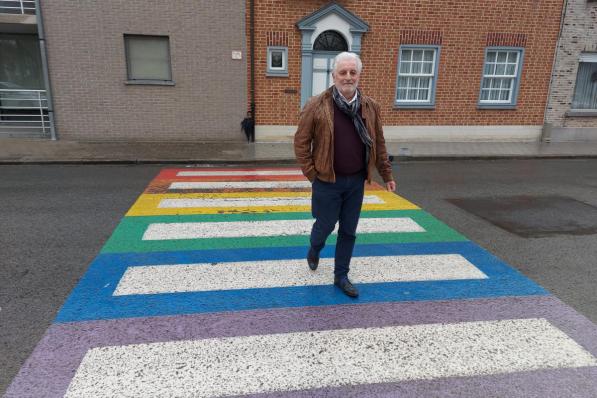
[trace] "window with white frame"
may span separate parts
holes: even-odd
[[[132,82],[141,82],[150,84],[154,82],[172,82],[172,77],[170,57],[169,37],[167,36],[124,35],[127,67],[128,80]]]
[[[588,109],[597,110],[597,53],[581,53],[580,59],[572,103],[572,109]]]
[[[522,51],[518,49],[487,49],[483,73],[479,103],[482,105],[512,105],[516,104],[516,98],[520,77]]]
[[[396,104],[404,106],[415,106],[434,105],[435,85],[437,77],[437,61],[439,48],[430,46],[401,46],[399,55],[397,85],[396,90]]]
[[[274,76],[288,76],[288,51],[287,47],[275,46],[267,48],[267,75]]]

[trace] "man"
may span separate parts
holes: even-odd
[[[248,111],[246,116],[241,123],[241,128],[244,132],[249,143],[255,141],[254,126],[254,122],[251,111]]]
[[[371,182],[373,167],[377,168],[386,185],[387,191],[394,191],[396,187],[387,154],[378,104],[357,89],[362,68],[361,59],[355,53],[343,52],[336,57],[332,74],[334,85],[308,102],[301,113],[299,124],[294,140],[295,155],[304,175],[312,182],[312,214],[315,219],[310,236],[310,246],[307,256],[308,267],[313,271],[318,268],[319,254],[338,221],[339,225],[335,254],[334,283],[349,297],[358,297],[358,291],[348,278],[349,267],[356,238],[356,231],[363,199],[365,179]]]

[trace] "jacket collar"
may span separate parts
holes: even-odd
[[[333,86],[331,86],[322,93],[321,96],[322,101],[327,101],[328,99],[332,99],[333,95],[332,90],[333,92]],[[361,106],[369,107],[370,103],[369,102],[369,98],[361,92]]]
[[[334,113],[333,106],[333,101],[332,86],[320,94],[319,98],[321,102],[324,106],[324,110],[328,126],[330,132],[333,132],[333,117]],[[368,97],[361,93],[361,115],[367,127],[370,137],[372,134],[370,123],[373,118],[371,115],[371,103]]]

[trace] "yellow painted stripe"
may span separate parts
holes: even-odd
[[[284,198],[303,197],[307,198],[311,196],[311,192],[236,192],[232,193],[198,193],[176,194],[142,194],[126,215],[131,216],[174,215],[231,213],[249,212],[254,213],[277,212],[303,212],[310,211],[310,206],[254,206],[238,207],[240,206],[166,208],[158,208],[160,202],[165,199],[211,199],[244,198],[248,200],[255,198],[264,198],[279,197]],[[420,209],[416,205],[399,196],[389,192],[375,190],[366,192],[366,195],[372,195],[377,196],[383,200],[384,204],[365,204],[362,209],[366,211],[379,210],[409,210]]]

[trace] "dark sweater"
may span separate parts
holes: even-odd
[[[338,108],[334,102],[334,172],[338,175],[352,175],[361,172],[365,170],[365,146],[361,140],[351,119]]]

